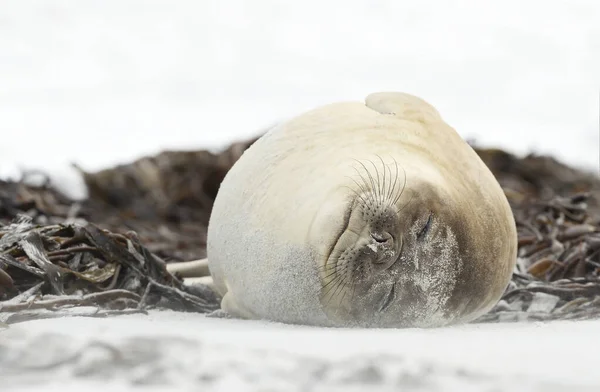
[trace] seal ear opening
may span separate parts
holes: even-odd
[[[437,122],[442,120],[440,115],[436,109],[430,104],[418,97],[406,93],[396,92],[379,92],[368,95],[365,100],[366,106],[382,114],[389,115],[393,115],[402,118],[423,123],[430,122]]]

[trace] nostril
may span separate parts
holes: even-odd
[[[378,243],[383,244],[388,243],[391,239],[391,235],[388,233],[384,233],[371,233],[371,237]]]

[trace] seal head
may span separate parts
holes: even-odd
[[[406,173],[401,171],[397,163],[388,164],[371,162],[359,165],[363,172],[357,171],[358,175],[347,188],[348,200],[338,215],[344,217],[333,223],[331,214],[322,227],[314,226],[315,235],[334,225],[339,228],[331,238],[331,244],[325,245],[319,270],[322,283],[321,301],[328,316],[337,323],[346,325],[387,327],[410,326],[438,326],[456,318],[458,310],[451,307],[452,297],[461,293],[455,291],[463,267],[465,254],[459,251],[473,246],[460,230],[460,221],[449,207],[449,195],[444,194],[442,187],[414,179],[408,187]]]

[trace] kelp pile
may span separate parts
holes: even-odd
[[[598,215],[590,216],[587,212],[587,204],[591,194],[582,193],[566,197],[557,196],[548,201],[531,201],[520,204],[520,208],[513,208],[517,224],[519,243],[517,271],[513,272],[513,278],[500,303],[489,313],[482,317],[479,321],[505,321],[567,319],[582,319],[600,316],[600,228]]]
[[[480,318],[480,322],[499,321],[570,319],[586,319],[600,316],[600,179],[597,175],[576,170],[561,164],[552,158],[531,156],[520,159],[499,150],[480,150],[479,154],[498,179],[510,203],[517,224],[519,245],[517,267],[512,280],[501,301],[492,311]]]
[[[89,191],[89,197],[82,201],[71,200],[46,181],[32,186],[27,174],[18,182],[0,181],[0,323],[8,324],[31,319],[81,315],[99,317],[134,312],[143,312],[152,307],[209,313],[219,308],[219,300],[213,292],[201,286],[188,287],[166,271],[166,263],[201,258],[206,256],[206,232],[210,211],[219,185],[227,171],[251,142],[235,144],[219,155],[207,151],[189,152],[167,152],[98,173],[81,172]]]
[[[34,318],[79,315],[102,317],[130,312],[143,312],[153,307],[208,313],[218,309],[218,298],[209,290],[200,286],[188,287],[165,270],[166,263],[185,261],[206,257],[206,232],[211,209],[220,183],[231,166],[256,139],[234,144],[220,154],[203,151],[169,151],[96,173],[81,172],[89,193],[88,198],[81,201],[71,200],[48,183],[31,185],[26,177],[16,182],[0,181],[0,322],[13,323]],[[520,158],[500,150],[473,147],[498,179],[511,205],[518,228],[519,243],[518,264],[511,283],[497,306],[478,322],[590,318],[600,316],[600,181],[599,176],[569,167],[549,157],[531,155]]]
[[[193,293],[166,271],[165,263],[142,246],[136,234],[132,232],[117,234],[102,230],[94,225],[63,224],[40,226],[33,225],[30,217],[20,216],[17,221],[0,229],[0,262],[3,268],[0,273],[1,287],[4,295],[15,294],[13,298],[0,302],[0,321],[7,324],[38,318],[61,317],[67,315],[84,315],[102,317],[119,313],[144,312],[148,306],[157,305],[173,309],[206,312],[218,309],[217,297],[209,290]]]

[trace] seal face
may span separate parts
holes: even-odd
[[[366,105],[352,102],[329,105],[304,114],[272,129],[247,150],[227,174],[216,198],[208,229],[208,260],[215,287],[223,297],[222,308],[234,316],[301,324],[352,327],[431,327],[470,321],[488,310],[498,301],[509,281],[516,259],[516,227],[506,197],[492,174],[471,148],[443,120],[433,107],[419,98],[403,93],[376,93],[366,98]]]
[[[353,323],[360,326],[405,326],[434,324],[447,317],[446,305],[454,289],[463,264],[453,226],[456,222],[448,214],[434,189],[424,182],[406,189],[406,178],[399,180],[399,166],[394,162],[395,172],[382,161],[380,169],[371,161],[376,177],[372,176],[364,164],[365,174],[359,176],[353,198],[348,204],[341,233],[320,269],[323,285],[321,300],[332,319],[341,319],[341,323]]]

